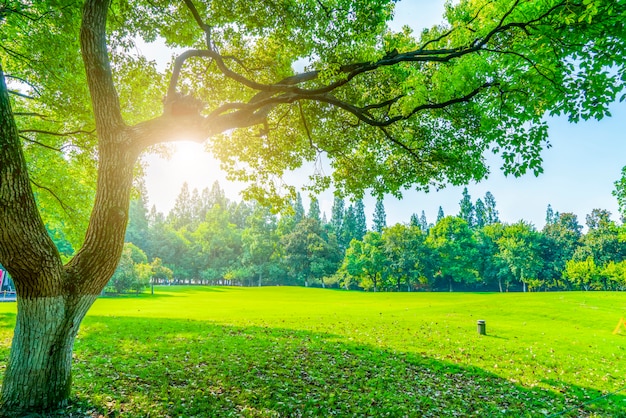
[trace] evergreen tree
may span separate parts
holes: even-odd
[[[237,228],[241,230],[245,228],[247,224],[246,219],[254,213],[254,206],[244,201],[238,202],[240,203],[235,202],[229,203],[228,207],[229,217],[230,222],[234,224]]]
[[[308,218],[316,220],[321,226],[320,210],[318,198],[312,195],[310,202],[310,204],[308,212]]]
[[[156,225],[165,223],[165,217],[162,212],[158,212],[155,205],[152,205],[152,206],[148,215],[148,224],[149,228],[153,228]]]
[[[187,182],[184,182],[180,192],[176,200],[173,208],[168,215],[168,222],[173,228],[178,229],[184,226],[189,225],[192,221],[192,211],[191,198]]]
[[[145,251],[148,245],[149,224],[148,221],[148,211],[146,206],[147,200],[147,193],[144,188],[140,188],[138,198],[131,200],[129,210],[129,218],[125,236],[125,243],[133,243],[133,244]]]
[[[212,205],[211,198],[211,193],[208,187],[205,187],[202,191],[200,199],[201,199],[201,208],[199,216],[202,221],[206,218],[206,214],[209,209],[211,209]]]
[[[216,180],[212,185],[210,192],[208,193],[207,211],[211,209],[218,204],[223,208],[227,208],[228,201],[226,198],[225,194],[218,181]]]
[[[365,207],[363,203],[362,198],[356,201],[354,210],[355,220],[355,234],[354,238],[359,239],[357,240],[362,240],[367,232],[367,222],[365,214]]]
[[[486,224],[488,225],[500,222],[499,217],[498,211],[496,209],[496,202],[494,196],[488,191],[485,195],[485,201],[484,199],[486,218]]]
[[[475,209],[475,227],[478,229],[482,229],[487,223],[486,208],[482,200],[480,198],[476,200]]]
[[[348,247],[352,239],[357,238],[356,225],[356,218],[355,213],[354,206],[350,205],[347,209],[344,214],[343,219],[338,237],[339,244],[341,249],[345,251]]]
[[[473,204],[471,200],[471,197],[468,192],[467,188],[464,188],[462,200],[460,202],[460,211],[458,217],[465,220],[470,229],[474,228],[475,224],[475,209]]]
[[[439,206],[437,217],[436,223],[438,224],[441,220],[445,217],[444,212],[441,206]]]
[[[294,220],[296,225],[304,219],[305,215],[304,207],[303,206],[301,194],[298,192],[296,196],[296,200],[293,206],[294,212]]]
[[[419,227],[420,225],[420,220],[419,216],[415,213],[413,213],[410,218],[409,226]]]
[[[546,225],[550,225],[556,222],[557,218],[556,218],[553,210],[550,204],[548,204],[546,211],[546,217],[545,219]]]
[[[373,217],[373,229],[375,232],[382,233],[383,229],[387,227],[386,220],[386,215],[384,207],[383,200],[379,199],[376,203],[374,212]]]
[[[424,211],[422,209],[421,215],[419,221],[419,225],[418,225],[422,231],[422,232],[427,233],[430,228],[429,227],[426,216]]]
[[[199,192],[197,188],[194,188],[191,195],[190,206],[191,212],[191,216],[192,224],[194,228],[201,222],[204,220],[203,213],[203,206],[201,197]]]
[[[345,209],[345,203],[343,199],[337,196],[334,197],[331,215],[330,223],[336,233],[338,234],[340,233],[343,221]]]

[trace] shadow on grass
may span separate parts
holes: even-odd
[[[376,347],[352,343],[336,335],[276,328],[223,326],[207,322],[184,320],[87,317],[75,348],[74,387],[72,403],[64,414],[140,417],[145,416],[223,417],[344,416],[387,416],[446,417],[450,416],[511,417],[549,416],[573,409],[561,416],[626,416],[626,397],[618,394],[584,406],[579,405],[603,395],[597,390],[554,382],[555,390],[523,387],[477,367],[463,367],[417,354],[383,350]]]

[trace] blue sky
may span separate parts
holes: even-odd
[[[495,196],[501,220],[512,223],[524,218],[539,228],[543,228],[547,205],[551,204],[555,211],[576,213],[580,223],[584,225],[585,216],[595,208],[607,209],[612,212],[615,220],[619,219],[616,199],[611,195],[613,184],[620,176],[621,169],[626,163],[626,102],[611,106],[612,117],[599,121],[589,121],[571,125],[563,118],[548,119],[551,148],[542,151],[544,172],[538,178],[531,174],[516,178],[503,176],[497,163],[491,167],[491,174],[488,179],[480,183],[466,185],[473,199],[482,198],[488,190]],[[166,212],[171,209],[184,181],[188,182],[190,187],[201,189],[218,180],[231,199],[237,199],[241,186],[226,182],[215,161],[196,144],[187,143],[180,146],[181,152],[168,161],[155,157],[149,157],[146,181],[151,205],[155,204],[159,211]],[[384,200],[389,225],[399,222],[408,222],[411,214],[425,212],[430,223],[435,221],[439,205],[447,215],[458,214],[463,187],[448,187],[440,192],[407,192],[402,200],[389,197]],[[418,31],[442,20],[443,2],[430,0],[404,0],[398,4],[394,24],[398,27],[406,24]],[[329,215],[332,204],[332,193],[326,193],[320,197],[320,208]],[[370,221],[374,206],[374,199],[365,199],[367,215]],[[146,47],[144,52],[148,54],[150,48]]]

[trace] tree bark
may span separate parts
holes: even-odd
[[[97,296],[88,295],[86,296],[67,298],[62,296],[35,298],[30,299],[18,297],[18,316],[11,348],[11,353],[2,387],[2,416],[29,411],[42,411],[60,408],[66,405],[71,386],[71,364],[74,341],[81,321]]]

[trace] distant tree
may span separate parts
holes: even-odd
[[[584,260],[569,260],[566,264],[563,274],[563,278],[577,288],[585,290],[589,290],[598,285],[598,280],[600,275],[600,271],[593,259],[593,257],[589,257]]]
[[[590,257],[599,269],[603,268],[612,261],[617,263],[626,259],[626,243],[623,239],[621,230],[614,221],[610,219],[611,215],[609,211],[601,209],[594,209],[586,218],[588,229],[587,233],[582,236],[581,245],[577,247],[572,257],[573,261],[587,261]],[[595,288],[607,288],[609,284],[606,277],[601,276],[602,285],[594,284]]]
[[[590,230],[597,230],[609,227],[615,223],[611,220],[611,212],[607,210],[603,209],[596,209],[598,208],[592,210],[590,214],[586,215],[586,224]]]
[[[345,211],[345,202],[341,197],[335,196],[333,201],[333,205],[331,210],[331,214],[330,223],[333,229],[338,236],[341,234],[341,230],[343,222]]]
[[[464,187],[462,195],[463,195],[462,199],[459,204],[460,206],[460,211],[458,217],[464,220],[472,230],[475,226],[475,209],[470,196],[466,187]]]
[[[578,223],[577,216],[572,213],[563,213],[550,223],[546,223],[542,231],[545,241],[543,257],[546,263],[546,277],[550,282],[553,287],[560,287],[558,282],[562,277],[562,273],[565,268],[565,264],[573,257],[577,249],[581,245],[582,233],[582,226]]]
[[[234,224],[239,230],[243,230],[246,226],[246,222],[248,217],[252,215],[254,210],[254,206],[245,201],[241,201],[239,202],[228,202],[227,210],[229,214],[229,219],[230,223]]]
[[[172,280],[173,276],[172,270],[167,267],[163,265],[162,260],[156,256],[150,265],[152,269],[152,284],[164,284],[168,283]]]
[[[319,202],[316,196],[311,196],[309,209],[307,215],[310,218],[315,220],[321,224],[321,216]]]
[[[453,283],[474,283],[478,278],[475,261],[477,253],[476,242],[470,229],[466,221],[458,217],[449,216],[445,217],[430,229],[429,234],[426,240],[427,245],[433,250],[435,259],[436,267],[435,277],[440,278],[443,282],[447,284],[449,291],[453,291]]]
[[[605,265],[600,274],[608,279],[611,289],[622,290],[620,291],[626,290],[626,261],[617,262],[611,261]]]
[[[242,243],[243,249],[242,264],[256,274],[258,286],[262,285],[263,279],[268,277],[274,263],[274,258],[276,254],[279,238],[277,234],[277,224],[275,216],[271,214],[268,208],[264,206],[257,206],[251,216],[247,218],[247,226],[242,233]]]
[[[626,166],[621,169],[621,175],[620,179],[615,182],[614,183],[615,188],[612,193],[617,199],[622,220],[626,219]],[[621,222],[624,223],[624,221]]]
[[[499,243],[504,233],[504,225],[498,222],[493,224],[485,225],[482,229],[478,230],[476,236],[478,248],[477,266],[479,271],[479,275],[486,285],[497,285],[500,292],[508,289],[510,285],[515,279],[506,261],[501,257],[499,257]]]
[[[139,248],[132,244],[125,244],[120,262],[108,284],[108,288],[113,290],[117,293],[125,293],[131,290],[138,292],[148,285],[152,270],[147,263],[147,258],[144,252]]]
[[[445,217],[443,209],[441,206],[439,206],[437,216],[436,223],[438,223]]]
[[[428,233],[429,227],[426,216],[424,210],[422,210],[419,221],[419,225],[423,233]]]
[[[374,212],[373,217],[373,229],[375,232],[382,233],[383,229],[387,226],[386,219],[386,215],[383,200],[379,198],[376,203]]]
[[[298,192],[296,195],[296,199],[293,205],[294,215],[294,221],[296,225],[298,224],[304,219],[305,215],[305,211],[303,205],[301,194]]]
[[[420,225],[420,219],[417,213],[412,213],[410,217],[409,225],[412,226],[419,227]]]
[[[281,242],[284,248],[284,261],[292,276],[296,283],[307,286],[311,285],[314,281],[320,281],[324,276],[332,274],[337,269],[337,265],[328,261],[334,261],[337,254],[336,248],[332,248],[324,239],[322,235],[322,231],[318,221],[310,218],[306,218],[299,222],[290,234],[281,237]]]
[[[482,200],[479,198],[476,202],[474,207],[475,215],[475,228],[480,229],[487,225],[487,219],[486,208]]]
[[[385,256],[390,279],[394,281],[395,288],[399,291],[403,282],[406,287],[407,291],[411,290],[412,284],[417,284],[420,278],[424,276],[423,256],[424,250],[423,244],[425,236],[419,226],[408,226],[401,224],[397,224],[385,229],[382,235]]]
[[[365,212],[365,207],[362,199],[358,199],[355,203],[354,208],[355,221],[354,228],[355,233],[354,237],[358,240],[362,240],[365,235],[367,231],[367,222]]]
[[[553,210],[550,204],[548,204],[546,211],[546,216],[545,221],[546,225],[549,225],[554,223],[555,221],[556,223],[556,218]]]
[[[373,231],[368,231],[365,235],[362,241],[357,240],[353,240],[347,250],[342,268],[352,277],[356,279],[361,287],[367,290],[371,289],[375,292],[379,290],[381,283],[384,279],[388,262],[384,250],[384,245],[381,233]]]
[[[522,285],[525,292],[530,281],[537,288],[540,273],[543,268],[543,261],[541,257],[541,245],[540,236],[533,226],[523,221],[514,224],[505,226],[502,235],[497,242],[499,250],[498,257],[506,263],[514,276]]]
[[[217,279],[223,278],[224,274],[236,265],[238,265],[242,252],[241,232],[236,225],[230,222],[230,213],[218,204],[215,204],[207,213],[205,221],[199,224],[198,228],[192,233],[193,241],[198,244],[197,257],[200,262],[198,265],[198,279],[200,276],[200,272],[204,270],[208,270],[212,272],[212,276]]]
[[[344,214],[343,220],[338,238],[339,244],[341,248],[346,249],[349,245],[352,239],[356,239],[360,240],[358,230],[357,232],[356,218],[354,206],[350,205],[346,210]]]
[[[500,222],[499,218],[499,214],[496,208],[496,202],[494,197],[490,191],[486,192],[484,202],[485,206],[486,220],[486,224],[488,225]]]
[[[184,226],[191,224],[193,219],[191,196],[187,182],[184,182],[177,197],[173,208],[169,213],[167,217],[168,223],[175,229],[179,229]]]
[[[205,203],[205,209],[209,210],[215,206],[215,205],[219,205],[223,208],[227,208],[229,202],[225,195],[226,194],[217,180],[213,182]]]
[[[149,245],[149,232],[148,211],[146,206],[147,202],[147,192],[142,188],[138,191],[138,196],[130,201],[129,212],[129,219],[125,235],[125,242],[129,242],[134,244],[145,251],[148,250]]]

